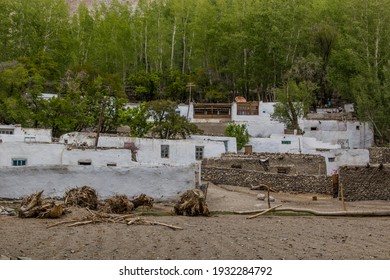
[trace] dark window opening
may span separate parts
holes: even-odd
[[[91,165],[92,163],[92,161],[90,160],[79,160],[78,163],[78,165]]]
[[[169,158],[169,145],[161,145],[161,158]]]
[[[312,131],[316,131],[317,129],[317,127],[311,127],[310,130]]]
[[[202,160],[204,155],[204,147],[202,146],[196,146],[195,149],[195,156],[196,160]]]
[[[25,159],[12,159],[12,166],[26,166],[27,160]]]
[[[356,130],[360,130],[360,126],[358,126],[360,125],[356,126]]]
[[[117,163],[107,163],[107,166],[110,167],[116,167],[117,165]]]
[[[283,140],[282,139],[281,144],[288,144],[286,145],[291,144],[291,141],[289,140]]]
[[[335,162],[335,158],[333,157],[329,158],[328,157],[328,162]]]

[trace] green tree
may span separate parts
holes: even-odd
[[[123,109],[119,111],[120,119],[121,123],[130,127],[130,136],[134,137],[138,137],[142,138],[148,133],[153,126],[153,123],[149,122],[150,114],[146,108],[146,103],[140,103],[138,107]]]
[[[153,126],[151,130],[152,134],[157,136],[162,139],[174,139],[180,137],[184,139],[193,134],[201,133],[202,131],[194,124],[189,122],[184,116],[180,116],[176,111],[177,103],[171,101],[163,100],[157,100],[155,101],[151,101],[146,104],[146,108],[150,113],[153,120]]]
[[[284,86],[275,90],[277,102],[275,108],[272,118],[286,124],[287,128],[291,129],[295,129],[299,132],[301,131],[299,125],[299,118],[306,116],[313,101],[312,93],[318,87],[310,81],[297,82],[289,80]]]
[[[237,147],[237,151],[241,150],[249,141],[249,134],[248,132],[245,124],[239,124],[232,122],[230,122],[226,128],[225,131],[225,136],[231,137],[235,137],[236,139]]]

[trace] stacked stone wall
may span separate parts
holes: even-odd
[[[371,147],[373,148],[369,148],[369,151],[370,163],[377,164],[375,163],[381,164],[379,163],[385,164],[389,164],[390,162],[390,148],[380,147]]]
[[[273,190],[277,191],[293,193],[307,193],[330,194],[332,193],[332,181],[331,177],[314,175],[298,175],[280,174],[266,173],[258,171],[250,170],[204,166],[202,170],[202,179],[216,184],[237,185],[235,186],[249,187],[261,184],[266,184],[271,186]]]
[[[286,166],[288,174],[303,175],[326,175],[326,165],[325,158],[320,155],[296,154],[274,153],[254,153],[249,155],[237,154],[226,154],[221,158],[217,158],[207,159],[202,162],[202,166],[233,168],[248,170],[260,171],[274,173],[278,173],[278,168]],[[269,161],[264,162],[265,158]]]
[[[376,165],[377,166],[357,167],[342,167],[339,169],[340,183],[343,187],[344,191],[344,196],[347,201],[370,200],[390,200],[390,166]]]

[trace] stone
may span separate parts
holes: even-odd
[[[266,197],[265,194],[260,193],[260,194],[257,195],[257,199],[263,201],[264,201]]]

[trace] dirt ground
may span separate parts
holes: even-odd
[[[211,217],[194,217],[162,215],[161,211],[170,212],[173,205],[157,204],[154,211],[160,215],[143,216],[146,220],[155,221],[182,227],[183,231],[157,225],[129,225],[113,223],[91,224],[69,228],[66,224],[50,228],[48,226],[63,220],[81,218],[88,214],[86,210],[74,208],[72,212],[58,220],[38,219],[24,219],[8,216],[0,216],[0,254],[14,258],[21,257],[56,260],[71,259],[76,260],[101,259],[147,259],[151,260],[162,259],[186,260],[197,259],[219,259],[223,260],[242,259],[287,259],[291,260],[332,259],[390,259],[390,244],[389,239],[390,217],[322,217],[307,215],[292,215],[270,214],[247,220],[248,215],[236,215],[233,211],[266,209],[268,204],[255,198],[260,191],[254,191],[244,188],[229,186],[217,186],[210,184],[207,196],[209,208],[212,213]],[[274,193],[270,193],[276,200],[272,205],[282,204],[282,207],[306,208],[322,211],[342,211],[341,201],[327,196],[317,195],[317,201],[312,200],[313,195]],[[346,202],[347,211],[390,210],[390,201],[365,201],[363,202]]]

